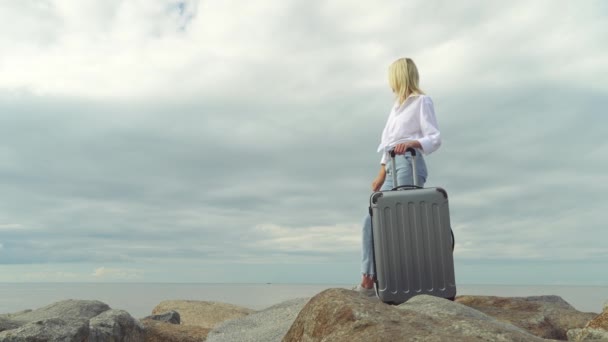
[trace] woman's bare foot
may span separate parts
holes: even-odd
[[[361,285],[361,287],[368,289],[372,289],[374,286],[374,277],[370,275],[363,275]]]

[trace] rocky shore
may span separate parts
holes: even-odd
[[[151,341],[155,342],[226,341],[478,341],[608,341],[608,305],[604,306],[602,314],[579,312],[558,296],[517,297],[461,296],[452,301],[421,294],[398,306],[391,306],[346,289],[328,289],[313,297],[290,300],[259,311],[223,303],[180,300],[161,302],[148,317],[136,319],[126,311],[113,309],[100,301],[66,300],[38,309],[0,315],[0,341],[12,342],[23,341],[121,341],[128,342]]]

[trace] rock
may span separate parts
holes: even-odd
[[[157,315],[148,316],[141,320],[149,319],[169,323],[176,324],[180,324],[180,316],[178,312],[173,310]]]
[[[188,326],[184,325],[180,325],[149,319],[145,319],[141,321],[145,327],[145,342],[196,342],[205,341],[210,329],[192,325]]]
[[[209,334],[207,338],[207,342],[231,342],[235,341],[244,342],[252,342],[263,341],[268,342],[277,341],[281,341],[293,323],[298,314],[310,298],[301,298],[299,299],[289,300],[243,317],[223,322],[214,328]]]
[[[8,313],[0,314],[0,320],[4,319],[8,319],[9,320],[15,317],[16,316],[31,312],[33,311],[30,308],[29,310],[25,310],[14,313]]]
[[[89,324],[89,342],[97,342],[116,341],[127,342],[144,341],[144,325],[135,319],[127,312],[123,310],[108,310],[90,319]]]
[[[193,325],[208,329],[211,329],[218,324],[226,320],[242,317],[254,312],[254,310],[237,306],[231,304],[202,301],[176,300],[170,301],[163,301],[153,309],[152,314],[154,315],[173,310],[179,313],[182,325]]]
[[[422,340],[445,341],[545,341],[535,336],[514,325],[500,321],[479,311],[455,302],[427,295],[419,295],[396,307],[372,300],[353,291],[342,289],[330,289],[322,292],[311,299],[304,307],[282,341],[400,341],[405,340],[418,341]]]
[[[150,319],[154,321],[164,322],[174,324],[180,324],[181,320],[181,319],[178,312],[174,310],[171,310],[157,315],[147,316],[141,319],[142,321],[146,319]]]
[[[569,331],[567,335],[569,340],[574,341],[608,341],[608,306],[605,304],[603,312],[595,317],[590,321],[581,329],[573,329]]]
[[[110,341],[133,342],[144,341],[144,326],[125,311],[119,310],[113,310],[106,304],[99,301],[79,300],[64,300],[36,310],[28,310],[1,316],[0,321],[13,325],[11,329],[0,332],[0,341],[88,341],[92,342],[99,341]]]
[[[9,319],[4,317],[0,317],[0,332],[7,330],[15,329],[21,326],[22,324]]]
[[[28,310],[6,315],[10,320],[24,323],[43,320],[53,318],[58,318],[63,319],[67,317],[83,319],[89,319],[111,309],[108,305],[100,301],[84,300],[74,300],[70,299],[57,302],[36,310]]]
[[[604,308],[604,311],[591,320],[585,327],[586,328],[602,329],[608,331],[608,308]]]
[[[97,315],[110,309],[109,306],[99,301],[81,300],[66,300],[57,302],[36,310],[26,310],[10,314],[2,315],[2,326],[8,328],[0,333],[0,341],[82,341],[82,335],[86,341],[89,334],[89,319]]]
[[[608,341],[608,332],[601,329],[586,328],[582,329],[575,329],[569,330],[567,334],[569,341],[604,341],[604,342]]]
[[[458,296],[455,301],[489,315],[501,321],[510,323],[523,329],[537,336],[549,339],[567,340],[567,330],[584,327],[586,323],[597,314],[591,313],[584,313],[575,309],[568,303],[558,296],[509,297],[481,296]]]
[[[89,325],[87,319],[75,319],[69,320],[57,318],[45,318],[47,319],[37,320],[27,323],[16,329],[7,330],[0,333],[0,341],[5,342],[46,341],[50,342],[77,341],[87,341],[89,336]]]

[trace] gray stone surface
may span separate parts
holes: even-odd
[[[577,341],[575,342],[584,341],[608,342],[608,331],[601,329],[587,328],[582,329],[575,329],[569,330],[567,334],[569,341]]]
[[[165,322],[173,324],[180,324],[180,314],[176,311],[172,310],[167,312],[155,315],[148,316],[140,320],[142,320],[149,319],[157,321]]]
[[[469,307],[484,313],[501,321],[507,322],[519,327],[537,336],[550,339],[567,340],[567,333],[570,329],[581,328],[597,315],[593,313],[585,313],[577,310],[559,296],[506,297],[488,296],[458,296],[456,301]]]
[[[300,311],[304,306],[308,302],[309,298],[301,298],[283,302],[260,311],[256,312],[244,317],[231,320],[225,322],[212,329],[207,338],[207,342],[252,342],[263,341],[268,342],[281,341],[284,336],[287,332]]]
[[[355,292],[343,289],[329,289],[313,297],[301,311],[284,338],[285,342],[330,341],[490,341],[528,341],[532,342],[545,340],[509,323],[501,321],[464,305],[440,298],[424,295],[417,296],[406,303],[396,307],[374,301]]]
[[[89,319],[96,316],[105,311],[110,310],[109,306],[103,302],[90,300],[78,300],[68,299],[51,304],[36,310],[27,310],[7,315],[7,318],[14,321],[29,322],[43,320],[53,318],[63,318],[67,317]]]
[[[142,322],[145,327],[145,342],[196,342],[205,341],[210,329],[204,328],[194,325],[189,325],[175,324],[148,319],[144,319]]]
[[[608,341],[608,307],[604,306],[604,311],[600,314],[596,316],[590,321],[582,328],[569,330],[567,334],[568,340],[573,341]]]
[[[14,329],[19,327],[23,324],[12,320],[5,317],[0,317],[0,332],[7,330]]]
[[[343,289],[329,289],[313,297],[290,300],[256,312],[252,310],[222,303],[190,301],[171,301],[162,303],[183,311],[189,323],[185,326],[178,311],[161,310],[162,305],[157,308],[159,315],[146,317],[142,323],[123,310],[113,310],[104,303],[97,301],[68,300],[55,303],[39,309],[0,315],[0,342],[36,341],[139,342],[197,342],[206,340],[210,342],[287,341],[398,341],[402,340],[417,341],[543,341],[559,334],[560,340],[567,338],[573,341],[608,341],[608,309],[599,315],[579,312],[558,296],[516,297],[460,296],[455,302],[427,295],[419,295],[398,306],[387,305],[374,298],[368,298],[356,292]]]
[[[172,310],[177,311],[180,315],[180,320],[182,325],[193,325],[202,327],[208,329],[212,329],[217,325],[227,320],[242,317],[254,312],[254,310],[226,303],[222,303],[207,301],[183,300],[166,300],[158,304],[152,311],[153,315],[167,312]]]
[[[4,331],[0,333],[0,341],[6,342],[78,342],[87,341],[89,334],[89,327],[87,319],[75,319],[45,318],[47,319],[37,320],[27,323],[16,329]]]
[[[135,342],[144,341],[145,334],[143,324],[134,318],[127,312],[123,310],[108,310],[89,320],[89,342]]]
[[[126,311],[118,310],[113,310],[106,304],[99,301],[81,300],[63,300],[35,310],[27,310],[0,316],[0,326],[8,328],[0,333],[0,341],[12,342],[21,341],[34,342],[41,341],[76,341],[80,342],[85,341],[95,342],[99,341],[134,342],[144,341],[144,327],[140,322],[129,315]]]

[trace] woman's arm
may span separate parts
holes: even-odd
[[[385,180],[386,174],[385,166],[386,165],[382,164],[379,172],[377,177],[376,178],[372,183],[372,191],[376,192],[377,191],[381,188]]]
[[[437,120],[435,115],[433,102],[430,98],[425,96],[422,100],[420,114],[420,125],[423,136],[418,142],[424,154],[429,154],[437,150],[441,145],[441,136],[438,127]]]

